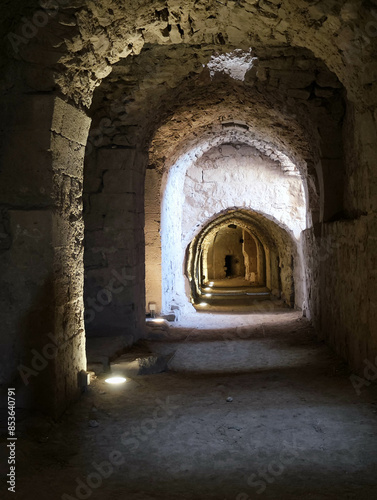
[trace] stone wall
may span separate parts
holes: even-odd
[[[243,250],[245,261],[245,276],[246,280],[264,285],[265,283],[265,257],[264,252],[259,241],[257,245],[257,241],[248,232],[244,230],[243,233]]]
[[[227,276],[240,277],[245,277],[245,267],[242,242],[242,229],[238,228],[222,228],[215,236],[212,248],[210,246],[209,251],[212,255],[208,255],[208,262],[212,264],[212,270],[206,278],[209,279],[223,279]],[[226,256],[230,256],[232,259],[228,269],[225,268],[226,264],[225,262]]]
[[[183,193],[185,197],[184,204],[185,210],[182,228],[182,236],[188,245],[196,221],[202,221],[225,209],[233,207],[248,208],[265,214],[271,217],[298,237],[306,225],[306,206],[302,179],[294,166],[284,168],[279,161],[275,161],[263,155],[254,148],[238,144],[224,144],[206,152],[195,161],[187,170]]]
[[[374,364],[377,353],[377,288],[376,284],[377,268],[376,250],[377,234],[376,216],[377,194],[376,156],[377,134],[376,119],[370,111],[359,113],[350,107],[344,126],[344,151],[347,169],[344,195],[346,208],[336,221],[316,226],[305,234],[305,256],[307,263],[307,282],[309,289],[309,306],[312,318],[322,338],[330,342],[333,347],[350,365],[353,370],[362,374],[365,367],[364,360],[368,360]]]
[[[146,309],[149,313],[149,303],[155,303],[157,315],[162,311],[162,297],[161,242],[160,228],[161,212],[161,175],[154,169],[147,169],[146,173],[145,188],[145,262],[146,278],[145,282],[146,296]]]
[[[85,166],[84,198],[85,202],[84,216],[85,226],[85,308],[86,330],[88,336],[127,336],[132,343],[144,334],[145,303],[144,284],[144,208],[143,204],[145,157],[138,149],[121,147],[115,148],[110,147],[87,152]]]
[[[124,333],[136,339],[144,317],[143,188],[148,149],[150,169],[163,174],[185,156],[211,143],[216,147],[230,139],[235,144],[240,142],[294,163],[303,176],[308,207],[307,222],[315,226],[304,234],[306,261],[289,246],[282,235],[277,236],[284,260],[295,261],[281,270],[284,287],[289,290],[292,266],[298,284],[305,264],[309,295],[308,310],[322,333],[357,370],[364,355],[374,362],[376,335],[376,213],[377,191],[376,147],[377,79],[374,30],[375,2],[307,0],[219,2],[169,0],[162,6],[160,1],[142,0],[137,10],[132,3],[113,0],[61,2],[57,11],[47,13],[47,25],[32,28],[32,36],[23,35],[24,15],[32,22],[35,2],[18,1],[4,3],[5,17],[21,24],[5,26],[2,34],[7,41],[1,81],[1,169],[0,200],[1,310],[5,312],[1,327],[3,381],[15,381],[20,363],[29,364],[32,345],[43,349],[49,332],[59,339],[59,353],[34,380],[36,400],[45,390],[50,411],[59,413],[77,394],[77,371],[85,366],[83,333],[82,272],[82,166],[89,120],[82,108],[90,108],[96,131],[86,148],[89,153],[85,197],[87,225],[86,261],[87,319],[89,335]],[[148,262],[158,254],[158,214],[155,207],[148,214]],[[222,62],[234,63],[241,51],[244,62],[249,57],[255,64],[246,71],[233,73]],[[150,194],[152,201],[160,184],[153,172]],[[152,264],[153,287],[160,277],[159,264]],[[242,133],[223,128],[236,121],[241,122]],[[159,293],[147,284],[147,294],[158,302]],[[9,42],[14,31],[24,40]],[[184,261],[184,248],[178,248],[180,263]],[[165,207],[167,212],[175,210],[173,202]],[[188,292],[182,282],[180,293]]]
[[[321,337],[329,341],[332,346],[343,358],[348,360],[352,368],[359,371],[363,368],[363,359],[373,360],[377,353],[376,331],[373,314],[370,308],[374,301],[374,292],[368,286],[368,273],[367,266],[372,248],[368,248],[368,230],[372,220],[367,217],[361,217],[360,219],[322,224],[322,233],[315,238],[313,230],[307,230],[306,235],[306,253],[308,277],[307,281],[310,285],[309,298],[309,307],[312,319]]]
[[[39,95],[25,94],[14,99],[7,94],[3,109],[9,116],[8,128],[2,130],[3,147],[1,162],[1,207],[3,232],[1,255],[1,268],[2,284],[0,298],[2,315],[1,330],[2,347],[1,374],[2,383],[16,386],[19,406],[32,406],[57,416],[79,395],[78,372],[86,367],[83,307],[83,236],[82,203],[83,160],[90,120],[85,114],[51,94]]]
[[[191,296],[194,301],[201,295],[200,265],[202,252],[204,256],[215,236],[223,229],[227,229],[230,225],[234,225],[253,234],[258,242],[260,241],[265,259],[266,281],[264,284],[271,290],[272,294],[282,299],[288,306],[300,308],[305,300],[305,291],[303,271],[303,263],[300,253],[300,247],[286,231],[262,214],[248,210],[226,210],[222,214],[218,214],[210,220],[192,241],[186,254],[186,271],[190,286],[186,297],[180,296],[175,289],[166,291],[166,298],[179,305],[184,305],[191,292]],[[259,252],[259,262],[262,256]]]
[[[298,251],[300,234],[306,223],[306,208],[304,192],[304,183],[297,169],[282,156],[276,156],[270,151],[271,159],[252,146],[225,143],[215,147],[203,146],[186,155],[162,176],[160,172],[153,169],[148,170],[145,207],[146,213],[146,278],[147,304],[150,300],[158,303],[157,310],[168,312],[175,299],[180,309],[187,306],[191,291],[187,281],[184,277],[188,248],[192,240],[211,219],[221,213],[237,206],[262,213],[282,226],[282,231],[288,231],[287,238],[296,237],[297,247],[292,258],[287,253],[287,248],[295,248],[275,233],[280,254],[280,267],[274,250],[268,265],[269,282],[276,294],[280,294],[279,273],[283,281],[284,297],[287,302],[301,308],[304,300],[304,289],[302,273],[302,260]],[[292,268],[297,289],[295,299],[292,290]],[[173,301],[165,297],[176,297]]]

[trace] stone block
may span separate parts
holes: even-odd
[[[121,249],[126,249],[130,252],[134,246],[134,232],[132,228],[129,229],[125,228],[121,231],[115,227],[107,227],[102,230],[87,231],[86,236],[86,251],[99,252],[114,252]]]
[[[310,95],[310,92],[305,90],[295,89],[288,89],[287,94],[291,97],[298,99],[305,100],[309,99]]]
[[[145,182],[145,213],[160,213],[160,200],[161,182],[162,178],[160,173],[155,170],[147,169],[146,173]]]
[[[57,357],[54,361],[54,372],[55,378],[52,384],[51,391],[52,393],[50,398],[42,399],[42,401],[49,403],[53,406],[52,412],[55,416],[59,416],[64,411],[68,404],[78,399],[80,395],[80,389],[78,385],[78,375],[81,370],[86,370],[85,336],[83,328],[76,335],[60,346]]]
[[[90,212],[84,214],[85,230],[88,231],[93,231],[102,229],[104,225],[105,215],[97,212]]]
[[[85,269],[93,269],[107,267],[108,264],[106,260],[106,256],[105,256],[103,251],[98,250],[89,248],[85,252]]]
[[[23,269],[28,270],[28,274],[32,273],[39,280],[38,276],[44,276],[48,271],[52,272],[53,256],[53,247],[51,243],[53,239],[53,224],[54,216],[51,210],[9,210],[9,217],[10,230],[12,237],[12,254],[19,270]],[[40,267],[35,264],[39,262],[45,264]]]
[[[110,360],[118,357],[128,348],[132,345],[132,337],[128,336],[115,336],[113,337],[91,337],[87,339],[86,345],[87,359],[89,364],[101,364],[105,372],[110,370]]]
[[[143,353],[138,357],[136,357],[139,355],[130,353],[124,355],[115,361],[111,363],[111,372],[114,374],[122,374],[127,377],[127,376],[131,377],[143,375],[149,375],[156,374],[168,371],[168,364],[173,355],[174,354],[164,355],[158,355]]]
[[[117,212],[113,211],[104,216],[104,229],[123,230],[141,228],[143,227],[143,214],[137,214],[133,212],[129,211],[121,211]]]
[[[133,170],[127,171],[118,171],[111,170],[104,172],[103,178],[104,184],[103,192],[106,193],[118,194],[135,192],[135,174]]]
[[[95,176],[93,172],[89,174],[85,174],[84,189],[84,193],[89,195],[91,193],[95,193],[100,191],[102,186],[103,179],[101,174]]]
[[[130,148],[104,148],[97,151],[97,163],[100,168],[108,169],[113,170],[126,170],[128,171],[134,168],[135,159],[136,155],[136,149]]]
[[[136,278],[135,273],[133,269],[136,265],[140,256],[140,255],[135,244],[131,248],[123,249],[119,249],[113,250],[106,252],[106,256],[109,267],[113,269],[120,270],[126,268],[130,270],[126,274],[134,277],[134,281]]]
[[[2,101],[3,110],[4,114],[8,114],[12,117],[9,121],[9,125],[11,129],[27,130],[31,131],[42,132],[46,130],[46,126],[51,124],[55,104],[54,97],[50,95],[28,95],[22,94],[22,96],[17,96],[17,99],[13,99],[9,95],[6,100]],[[48,130],[50,130],[50,126],[48,126]]]
[[[135,193],[120,193],[116,196],[108,192],[104,193],[95,193],[90,196],[90,213],[101,215],[114,219],[123,217],[125,212],[136,213],[142,211],[142,206],[140,206],[140,200]]]
[[[331,73],[328,71],[322,71],[317,74],[316,79],[317,84],[321,87],[341,88],[342,86],[341,82],[340,82],[335,74]]]
[[[14,131],[10,136],[6,135],[4,139],[5,146],[2,152],[2,181],[0,184],[0,190],[2,203],[19,206],[20,204],[41,206],[52,202],[55,185],[52,174],[50,144],[50,135],[45,131],[38,133],[38,130],[19,129]]]
[[[85,153],[85,147],[83,146],[75,147],[74,152],[72,152],[72,145],[71,141],[59,135],[52,134],[50,147],[51,149],[53,164],[53,170],[59,175],[67,174],[71,177],[75,177],[82,182],[83,176],[83,164]]]
[[[327,99],[331,99],[333,97],[334,93],[334,92],[332,89],[322,88],[316,86],[315,89],[315,94],[318,98],[319,97]]]
[[[72,141],[80,144],[84,146],[86,145],[88,136],[91,119],[82,111],[65,102],[59,98],[55,98],[54,107],[54,111],[52,119],[51,130],[52,131]]]
[[[89,362],[88,360],[87,365],[87,370],[91,372],[93,372],[97,375],[98,375],[109,372],[109,365],[108,358],[107,358],[103,356],[102,359],[103,360],[99,359],[95,361]]]
[[[148,231],[148,235],[146,238],[146,254],[150,255],[154,255],[157,257],[161,252],[161,239],[160,232],[158,231]]]

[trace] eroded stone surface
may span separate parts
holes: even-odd
[[[147,259],[153,261],[153,285],[160,281],[161,268],[158,256],[160,201],[153,188],[161,188],[159,176],[182,162],[192,162],[212,149],[231,144],[256,148],[289,177],[291,165],[301,174],[307,203],[307,227],[303,257],[307,280],[307,310],[325,337],[359,370],[364,357],[374,361],[376,350],[376,221],[377,179],[376,172],[377,68],[375,60],[375,2],[306,0],[218,2],[169,0],[165,2],[105,0],[74,0],[62,3],[45,25],[26,38],[22,18],[35,19],[31,2],[4,3],[8,18],[17,11],[18,26],[6,27],[7,46],[1,81],[2,124],[0,133],[1,159],[0,251],[2,259],[2,308],[5,312],[2,336],[5,348],[4,380],[13,381],[19,363],[30,359],[29,340],[43,348],[48,331],[54,331],[62,345],[58,361],[39,377],[42,395],[44,379],[56,384],[55,410],[64,408],[64,400],[76,397],[75,373],[84,366],[83,317],[83,271],[82,168],[85,154],[86,297],[95,300],[89,311],[91,333],[142,335],[145,306],[144,279],[144,212],[147,220]],[[246,54],[251,48],[256,59],[242,81],[223,73],[209,74],[208,61],[239,50]],[[147,198],[154,207],[145,210],[143,197],[146,168],[149,172]],[[90,121],[83,109],[88,108],[93,123],[87,140]],[[192,172],[194,185],[200,182],[200,172]],[[15,46],[13,32],[22,37]],[[206,172],[206,182],[211,182],[211,174]]]

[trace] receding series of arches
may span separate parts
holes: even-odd
[[[71,3],[57,0],[59,7],[43,26],[37,26],[32,37],[25,37],[24,18],[32,22],[31,2],[22,10],[23,2],[10,5],[8,14],[19,20],[18,33],[4,33],[8,41],[1,97],[4,125],[1,131],[1,238],[4,326],[4,379],[10,383],[18,376],[17,362],[32,339],[43,345],[52,331],[63,347],[54,361],[46,389],[57,414],[78,394],[77,373],[85,367],[85,335],[123,335],[135,341],[144,333],[146,301],[158,301],[163,312],[175,307],[192,312],[190,297],[199,292],[201,274],[209,273],[208,249],[206,261],[198,246],[186,264],[186,250],[200,242],[206,229],[223,217],[247,233],[265,252],[265,285],[283,295],[289,305],[308,309],[318,327],[357,370],[365,359],[376,355],[374,253],[376,233],[375,153],[376,135],[376,65],[370,23],[375,10],[370,1],[317,2],[314,6],[303,0],[272,2],[141,1],[136,10],[131,2],[108,1]],[[211,178],[227,166],[231,175],[246,175],[247,166],[241,158],[245,144],[254,151],[249,157],[250,172],[273,172],[278,185],[297,173],[300,177],[300,202],[285,221],[279,215],[281,199],[269,191],[265,211],[242,190],[224,195]],[[98,306],[92,323],[84,323],[84,305],[113,283],[116,275],[123,280],[107,306]],[[251,65],[234,73],[228,68],[238,60]],[[202,206],[195,194],[201,190],[212,202]],[[364,255],[359,273],[350,273],[356,259]],[[244,266],[260,280],[262,269],[249,268],[244,256]],[[223,148],[222,158],[210,159],[214,149]],[[318,257],[333,239],[326,259]],[[238,178],[237,185],[257,186]],[[190,192],[194,203],[184,203]]]
[[[202,245],[202,256],[200,264],[200,268],[201,282],[207,284],[211,280],[219,280],[227,278],[240,278],[251,283],[262,285],[266,285],[265,266],[265,252],[263,246],[258,238],[249,230],[233,223],[220,228]]]
[[[234,268],[234,273],[228,277],[240,277],[245,281],[244,285],[240,282],[238,286],[253,285],[267,288],[275,297],[282,297],[286,304],[292,307],[302,304],[304,289],[302,271],[302,265],[297,248],[297,243],[287,231],[263,215],[250,211],[233,209],[217,216],[195,237],[188,248],[186,264],[187,276],[190,283],[191,297],[194,303],[201,299],[210,282],[228,278],[225,263],[229,255],[239,262]],[[216,244],[220,244],[217,257],[217,262],[212,259],[209,254],[216,251]],[[216,242],[219,236],[225,236],[226,241]],[[249,242],[250,247],[246,250],[245,242]]]

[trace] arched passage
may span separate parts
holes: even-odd
[[[86,228],[86,269],[92,273],[86,287],[86,297],[96,299],[99,291],[114,284],[113,270],[124,280],[122,298],[107,322],[97,323],[99,334],[102,330],[124,332],[125,323],[136,339],[144,317],[143,192],[145,170],[169,169],[185,154],[190,154],[206,133],[220,136],[225,123],[235,123],[238,118],[254,132],[257,142],[265,142],[265,152],[282,153],[302,171],[309,208],[304,252],[307,258],[308,297],[316,324],[355,368],[376,352],[374,243],[376,229],[375,218],[376,71],[370,21],[374,11],[368,2],[316,3],[290,0],[276,4],[270,2],[184,3],[141,2],[137,11],[128,2],[59,2],[59,11],[49,12],[47,24],[39,25],[31,38],[9,36],[8,59],[3,72],[2,100],[5,126],[2,131],[2,144],[1,251],[3,255],[5,330],[4,378],[11,381],[18,376],[17,363],[30,339],[44,345],[51,330],[61,341],[62,348],[52,370],[56,383],[50,385],[52,405],[59,411],[78,393],[76,372],[85,365],[82,283],[83,271],[82,187],[85,146],[88,159],[84,193]],[[237,50],[249,51],[251,46],[259,60],[258,70],[247,72],[242,82],[221,71],[212,76],[208,63],[216,53],[227,56]],[[358,273],[348,273],[356,256],[366,255]],[[42,272],[36,272],[23,255],[38,262],[49,261]],[[102,317],[103,304],[96,304],[96,322]],[[16,20],[35,13],[28,10],[17,12]],[[94,121],[89,136],[88,108]],[[24,2],[11,4],[9,16]],[[34,317],[48,318],[40,328]],[[47,240],[29,238],[40,232]],[[18,279],[20,261],[24,280]],[[337,301],[335,305],[326,299],[329,294]]]
[[[261,242],[257,236],[248,228],[231,223],[227,225],[218,227],[203,243],[202,247],[200,267],[201,283],[206,285],[213,280],[221,280],[234,278],[238,278],[242,281],[266,286],[266,273],[265,264],[266,260],[265,251]]]
[[[264,250],[259,240],[249,230],[239,227],[234,224],[231,224],[226,227],[219,229],[206,244],[203,248],[201,267],[202,282],[207,284],[212,280],[216,279],[220,280],[226,278],[239,278],[244,281],[248,281],[260,284],[265,284],[265,276],[264,267],[265,257]]]
[[[190,244],[187,252],[186,263],[186,270],[191,292],[190,298],[193,303],[197,303],[204,295],[208,295],[208,285],[219,286],[219,280],[226,278],[226,270],[221,273],[219,261],[219,268],[216,275],[211,279],[205,275],[208,269],[208,250],[218,234],[224,233],[228,238],[220,253],[220,261],[229,251],[229,236],[230,232],[239,231],[241,236],[248,234],[259,244],[254,246],[259,255],[255,256],[258,267],[254,283],[248,284],[260,287],[266,287],[267,291],[276,297],[282,298],[285,303],[291,307],[297,306],[301,307],[304,300],[303,266],[298,249],[297,243],[289,232],[270,219],[259,213],[243,210],[233,209],[218,215],[199,232]],[[238,294],[252,296],[252,287],[244,288],[247,283],[240,283],[232,288],[239,288]],[[233,257],[240,262],[244,243],[243,239],[238,254],[234,251]],[[246,265],[242,270],[238,268],[238,276],[246,277]],[[221,290],[216,294],[221,295]]]
[[[235,124],[219,130],[215,129],[208,138],[199,139],[190,151],[182,155],[171,168],[160,174],[147,170],[146,212],[146,233],[147,255],[146,266],[147,302],[156,302],[165,314],[173,309],[178,315],[193,311],[188,301],[190,287],[185,276],[185,259],[187,247],[202,228],[218,214],[237,206],[254,211],[274,220],[292,234],[301,252],[302,232],[306,228],[308,211],[303,179],[296,166],[281,152],[268,148],[265,142],[257,141],[251,132]],[[297,297],[295,305],[301,309],[305,300],[303,291]],[[149,231],[158,219],[160,234]],[[151,281],[159,273],[159,279]],[[273,285],[274,290],[280,287]]]

